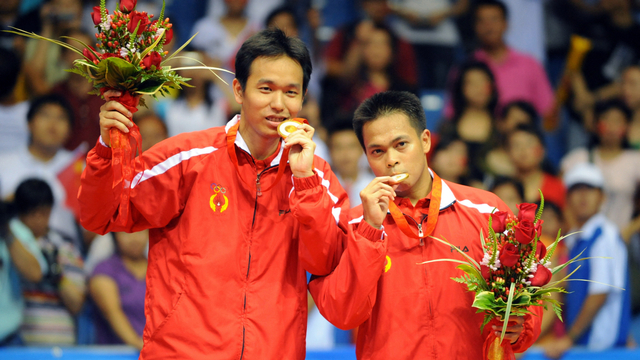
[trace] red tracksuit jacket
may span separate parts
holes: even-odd
[[[332,323],[343,330],[359,326],[356,349],[358,359],[374,360],[401,359],[464,359],[475,360],[482,359],[482,346],[490,326],[481,334],[480,329],[484,314],[476,314],[476,309],[472,307],[473,293],[467,291],[465,285],[454,282],[450,277],[459,277],[464,273],[456,268],[457,263],[441,262],[419,265],[423,261],[446,258],[465,260],[457,251],[431,238],[424,239],[423,243],[402,233],[389,213],[383,224],[383,230],[372,228],[362,217],[362,206],[351,210],[349,217],[350,230],[345,251],[335,271],[328,276],[312,278],[309,288],[321,313]],[[481,230],[487,235],[489,215],[494,208],[509,212],[508,207],[496,196],[488,192],[444,181],[439,215],[433,236],[450,241],[477,261],[482,260],[483,252],[479,236]],[[535,306],[530,309],[541,316],[526,316],[524,331],[512,348],[517,352],[523,352],[536,340],[540,332],[542,308]],[[426,226],[429,198],[420,200],[414,208],[408,199],[395,198],[396,203],[406,216],[418,221],[407,220],[417,234],[417,222]]]
[[[337,224],[340,212],[348,209],[347,196],[326,162],[316,156],[314,161],[315,177],[294,178],[288,166],[278,186],[257,196],[256,186],[247,186],[240,179],[226,149],[226,130],[238,121],[237,116],[227,126],[176,136],[160,143],[141,155],[146,170],[135,179],[130,199],[130,215],[125,227],[115,224],[121,194],[112,188],[111,149],[99,143],[89,152],[80,190],[81,222],[86,229],[102,234],[111,231],[132,232],[150,228],[149,260],[146,281],[144,345],[140,359],[304,359],[305,341],[307,317],[307,287],[305,270],[318,275],[328,274],[335,259],[331,256],[336,250],[332,248],[344,234]],[[234,145],[242,178],[252,185],[259,179],[264,189],[274,182],[282,151],[272,159],[258,161],[252,157],[239,133]]]

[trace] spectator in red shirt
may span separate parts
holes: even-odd
[[[347,79],[358,74],[358,69],[364,60],[364,47],[375,25],[385,24],[389,10],[385,0],[360,0],[361,7],[365,15],[364,18],[348,25],[338,31],[328,45],[325,51],[327,70],[327,76],[331,78]],[[407,42],[399,39],[393,66],[400,78],[412,85],[417,85],[417,67],[413,47]]]
[[[543,135],[536,127],[528,125],[520,125],[508,135],[507,148],[512,162],[516,169],[516,178],[524,185],[524,201],[532,203],[540,200],[539,189],[543,193],[545,200],[553,202],[564,208],[565,200],[565,188],[561,180],[550,173],[550,169],[546,169],[542,166],[545,162],[545,149]]]

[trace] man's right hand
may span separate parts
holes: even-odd
[[[387,214],[389,206],[389,202],[394,200],[395,196],[396,196],[395,189],[397,185],[391,185],[388,183],[393,183],[393,179],[388,176],[376,177],[365,189],[360,192],[363,210],[364,220],[376,229],[380,229]]]
[[[110,99],[121,95],[121,91],[112,90],[104,92],[104,96],[107,102],[101,106],[99,115],[100,119],[100,128],[102,140],[107,146],[110,146],[110,139],[109,130],[114,127],[125,133],[129,133],[129,128],[133,127],[133,122],[131,121],[132,113],[128,110],[123,105],[116,101]]]

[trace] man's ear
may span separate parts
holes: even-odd
[[[431,147],[431,135],[430,130],[426,129],[422,132],[421,137],[423,149],[423,152],[426,154],[430,151]]]
[[[234,95],[235,99],[238,104],[243,104],[243,89],[241,83],[237,80],[239,79],[234,78],[232,85]]]

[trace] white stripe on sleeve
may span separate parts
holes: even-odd
[[[197,156],[209,154],[217,150],[217,148],[210,146],[212,147],[196,148],[181,152],[172,156],[151,168],[137,174],[132,181],[132,189],[140,183],[151,178],[164,173],[171,169],[173,167],[179,165],[183,161],[189,160],[191,158]]]

